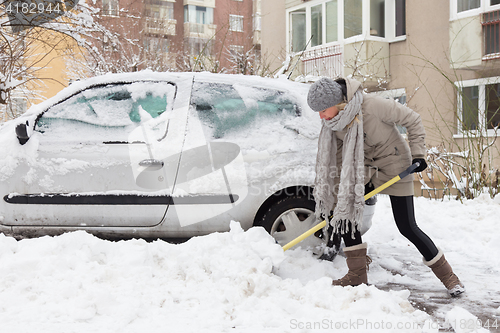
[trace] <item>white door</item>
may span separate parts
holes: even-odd
[[[179,136],[179,128],[185,124],[186,112],[180,112],[173,107],[177,89],[176,85],[168,82],[142,82],[112,84],[89,88],[48,109],[37,121],[33,134],[26,144],[26,148],[32,155],[27,164],[19,166],[18,170],[25,173],[22,182],[14,184],[7,202],[13,213],[14,219],[12,226],[36,225],[51,226],[109,227],[154,226],[161,222],[171,200],[171,193],[178,165],[178,157],[182,147],[183,138]]]

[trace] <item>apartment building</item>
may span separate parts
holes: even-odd
[[[260,0],[97,0],[96,5],[102,8],[102,14],[98,18],[103,25],[120,36],[120,42],[103,39],[103,49],[110,57],[110,61],[129,61],[129,71],[147,67],[157,70],[224,70],[230,72],[234,69],[236,60],[251,56],[252,61],[259,57],[260,41],[255,36],[260,32],[259,21]]]
[[[291,58],[292,78],[307,79],[308,75],[335,77],[350,76],[362,81],[368,92],[377,92],[389,98],[394,98],[406,104],[420,114],[426,127],[428,147],[445,147],[446,151],[459,151],[463,154],[471,154],[475,150],[479,158],[484,158],[484,170],[499,170],[500,140],[496,140],[500,117],[500,0],[277,0],[262,3],[262,26],[264,31],[273,27],[275,35],[262,34],[262,53],[268,55],[285,54]],[[479,143],[491,146],[483,152],[470,146]],[[274,67],[278,68],[284,59],[275,58]],[[483,170],[473,170],[479,174]]]
[[[29,91],[36,92],[37,99],[29,100],[22,91],[13,91],[11,105],[0,105],[0,123],[26,111],[30,104],[52,96],[69,84],[72,79],[77,79],[108,72],[122,72],[135,71],[147,68],[159,71],[196,71],[205,70],[217,72],[255,74],[260,62],[261,37],[260,16],[261,0],[96,0],[90,4],[94,13],[92,19],[100,24],[104,29],[95,29],[92,36],[84,36],[93,46],[89,52],[83,51],[75,45],[67,46],[59,53],[38,51],[44,61],[32,60],[42,67],[38,72],[43,79],[42,85],[37,81],[29,87]],[[48,32],[48,38],[58,38],[52,35]]]

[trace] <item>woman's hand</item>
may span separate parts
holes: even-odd
[[[427,167],[428,166],[425,159],[423,158],[415,158],[414,160],[413,158],[412,164],[416,163],[417,161],[420,165],[413,171],[413,173],[418,172],[424,171]]]

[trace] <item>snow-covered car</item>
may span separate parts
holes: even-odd
[[[314,167],[320,123],[319,116],[308,108],[306,100],[308,85],[281,79],[268,79],[251,76],[202,73],[157,73],[145,71],[136,73],[107,75],[73,83],[54,97],[33,107],[22,116],[5,124],[0,130],[0,149],[2,156],[0,164],[0,224],[2,232],[17,237],[33,237],[83,229],[98,236],[109,238],[183,238],[228,230],[231,220],[240,222],[244,230],[256,225],[264,226],[281,244],[285,244],[316,224],[311,186],[314,179]],[[322,242],[320,233],[303,241],[302,245],[317,245]]]

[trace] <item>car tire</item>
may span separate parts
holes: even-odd
[[[256,224],[263,227],[276,239],[277,243],[283,246],[293,240],[319,223],[314,214],[315,206],[315,201],[306,196],[300,195],[294,195],[282,198],[272,204],[262,217]],[[322,231],[320,230],[293,247],[300,247],[304,248],[321,246],[325,243],[322,238]]]

